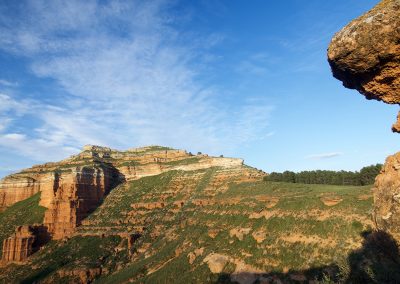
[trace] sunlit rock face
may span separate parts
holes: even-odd
[[[386,231],[393,235],[398,240],[400,240],[400,152],[388,157],[382,169],[381,174],[376,177],[374,188],[374,210],[373,214],[374,220],[378,229]]]
[[[9,176],[0,181],[0,212],[9,206],[17,202],[25,199],[35,194],[39,191],[39,184],[35,178],[23,176],[19,177]]]
[[[47,198],[41,200],[41,204],[46,203],[48,208],[45,213],[44,223],[53,239],[60,239],[72,235],[75,231],[76,227],[80,225],[82,220],[89,214],[96,209],[100,202],[116,182],[118,175],[117,171],[111,167],[107,167],[103,165],[91,166],[77,167],[65,172],[55,172],[53,181],[48,180],[51,186],[46,187],[46,191],[43,191],[43,195]]]
[[[383,0],[371,10],[350,23],[334,36],[328,50],[328,58],[334,77],[342,81],[345,87],[357,90],[368,98],[382,101],[391,104],[400,104],[400,0]],[[396,132],[400,132],[400,120],[391,128]]]

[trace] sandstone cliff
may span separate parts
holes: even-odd
[[[7,239],[4,239],[2,251],[3,253],[1,261],[5,262],[21,262],[25,261],[28,257],[39,249],[43,245],[49,240],[49,236],[46,228],[40,225],[33,225],[31,226],[19,226],[16,230],[14,234]]]
[[[400,0],[383,0],[370,11],[352,22],[334,36],[328,50],[328,58],[334,76],[343,82],[345,87],[356,89],[369,99],[375,99],[391,104],[400,104]],[[400,152],[387,158],[384,166],[374,185],[374,218],[377,228],[385,230],[392,234],[398,241],[400,238]],[[395,132],[400,132],[400,112],[397,121],[391,129]]]
[[[39,191],[39,184],[35,178],[23,176],[18,177],[10,176],[3,179],[0,183],[0,211],[9,206],[17,202],[25,199],[33,195]]]
[[[86,216],[97,207],[99,203],[118,180],[119,176],[117,171],[114,168],[99,164],[99,165],[77,167],[65,172],[52,172],[53,178],[48,180],[47,186],[43,186],[43,198],[41,201],[42,206],[49,208],[45,213],[44,224],[54,239],[60,239],[66,236],[72,235],[76,228]]]
[[[29,227],[25,226],[20,226],[16,231],[14,235],[7,239],[3,243],[3,250],[2,261],[6,261],[8,262],[13,261],[18,262],[23,261],[29,256],[33,253],[33,244],[35,241],[35,237]]]

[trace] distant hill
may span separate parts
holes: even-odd
[[[243,164],[242,159],[211,157],[202,154],[193,156],[185,151],[156,146],[128,150],[123,152],[96,146],[86,146],[81,153],[58,163],[49,163],[27,169],[3,179],[0,184],[0,193],[3,211],[0,215],[0,239],[3,243],[0,283],[30,282],[51,283],[57,282],[80,283],[98,282],[103,283],[252,283],[256,281],[292,281],[335,279],[347,271],[349,276],[352,270],[347,258],[358,249],[362,251],[365,234],[373,225],[370,216],[372,197],[369,186],[346,186],[312,185],[268,182],[262,181],[266,174]]]

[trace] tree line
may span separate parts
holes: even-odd
[[[382,167],[382,164],[377,164],[364,167],[359,171],[351,172],[353,171],[342,171],[320,170],[295,172],[289,171],[285,171],[281,173],[275,172],[270,173],[268,176],[264,177],[264,181],[285,182],[293,183],[314,184],[344,185],[370,185],[374,183],[375,178],[379,173]]]

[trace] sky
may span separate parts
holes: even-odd
[[[353,19],[372,8],[378,1],[362,0],[291,0],[271,1],[218,0],[88,1],[1,0],[0,8],[0,177],[35,164],[60,160],[79,152],[84,144],[95,144],[122,150],[147,145],[163,145],[189,151],[243,158],[246,164],[268,172],[290,170],[296,171],[313,169],[358,170],[363,166],[383,162],[386,156],[398,150],[399,136],[392,134],[390,129],[399,107],[367,100],[356,91],[344,88],[339,81],[333,78],[327,61],[326,50],[333,35]]]

